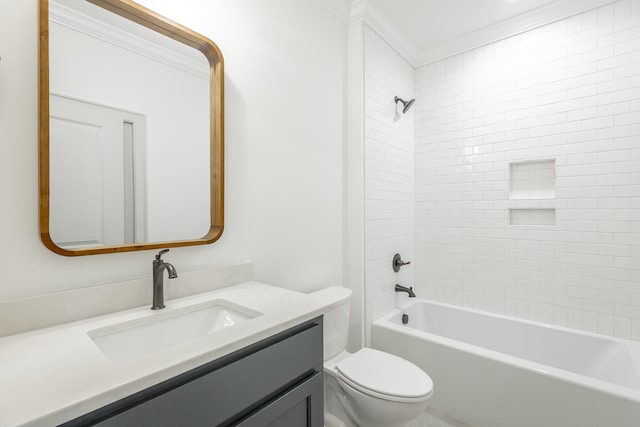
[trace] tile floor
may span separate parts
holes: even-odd
[[[473,427],[473,426],[464,422],[455,419],[441,412],[428,408],[425,413],[424,413],[417,419],[408,424],[407,427]]]

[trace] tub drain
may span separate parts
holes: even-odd
[[[408,325],[409,320],[409,316],[407,314],[403,314],[402,317],[402,323],[406,325],[407,323]]]

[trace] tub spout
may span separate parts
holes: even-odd
[[[395,292],[406,292],[409,296],[411,298],[416,297],[415,293],[413,291],[412,287],[405,287],[398,284],[396,284],[395,287]]]

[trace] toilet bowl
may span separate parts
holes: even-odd
[[[349,316],[350,293],[341,304],[324,315],[325,427],[397,427],[404,426],[425,411],[428,399],[433,395],[433,383],[429,376],[414,364],[397,356],[374,349],[364,348],[354,353],[345,351]]]

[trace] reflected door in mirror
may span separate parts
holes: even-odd
[[[50,233],[54,242],[63,248],[94,247],[128,244],[146,241],[145,138],[145,116],[133,113],[51,94],[50,103],[51,107],[50,132],[51,160],[50,167],[50,194],[51,214]]]

